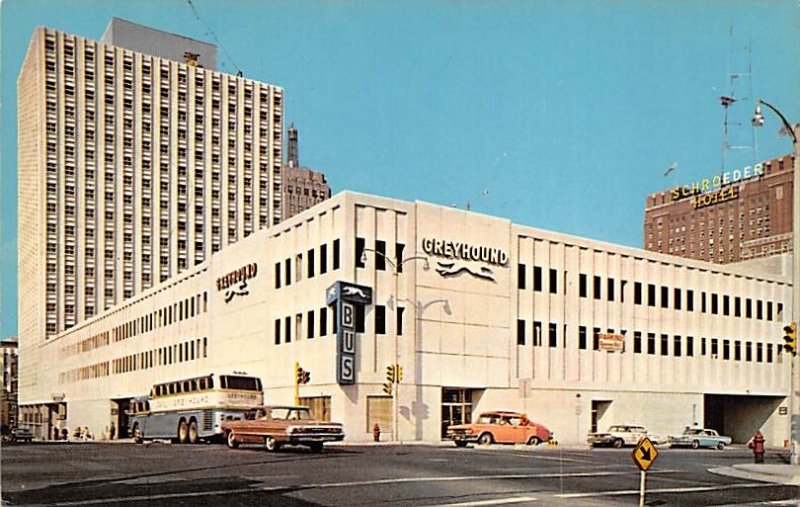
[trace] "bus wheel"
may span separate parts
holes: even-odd
[[[198,435],[198,431],[197,424],[196,420],[192,419],[189,424],[188,433],[188,442],[191,444],[195,444],[199,441]]]
[[[188,435],[189,431],[187,422],[182,418],[179,423],[178,430],[178,443],[183,444],[188,443]]]
[[[238,448],[239,444],[239,443],[236,439],[233,431],[227,432],[226,439],[228,447],[233,449]]]

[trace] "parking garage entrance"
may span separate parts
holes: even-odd
[[[704,399],[704,412],[703,427],[714,429],[724,435],[731,436],[734,443],[746,443],[753,435],[776,411],[778,406],[784,401],[786,397],[776,396],[726,395],[705,394]]]

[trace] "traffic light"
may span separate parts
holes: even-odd
[[[392,395],[392,383],[388,382],[387,382],[383,384],[383,391],[388,395]]]
[[[792,322],[783,328],[785,334],[783,337],[785,343],[783,346],[784,351],[791,353],[794,357],[797,353],[797,326],[796,322]]]
[[[305,383],[304,380],[305,376],[307,373],[300,367],[299,363],[295,363],[295,380],[296,384],[301,384]]]
[[[388,383],[392,384],[396,382],[396,374],[395,365],[388,365],[386,371],[386,379]]]
[[[309,383],[310,379],[310,371],[302,370],[301,368],[302,374],[301,384],[305,384]]]
[[[403,370],[402,366],[398,365],[396,365],[397,377],[397,383],[399,383],[402,381],[403,377]]]

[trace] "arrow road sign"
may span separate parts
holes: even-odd
[[[655,446],[649,438],[644,437],[636,446],[632,453],[632,457],[637,466],[643,471],[647,471],[656,459],[658,455],[658,452]]]

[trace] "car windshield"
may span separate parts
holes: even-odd
[[[477,422],[480,424],[495,424],[499,422],[500,418],[495,414],[481,414]]]
[[[609,432],[625,432],[629,431],[629,428],[625,426],[613,426],[609,428]]]
[[[684,434],[689,435],[696,435],[703,434],[703,431],[698,429],[688,429],[684,431]]]
[[[311,420],[312,418],[310,412],[307,408],[287,407],[275,407],[271,408],[271,419],[290,420]]]

